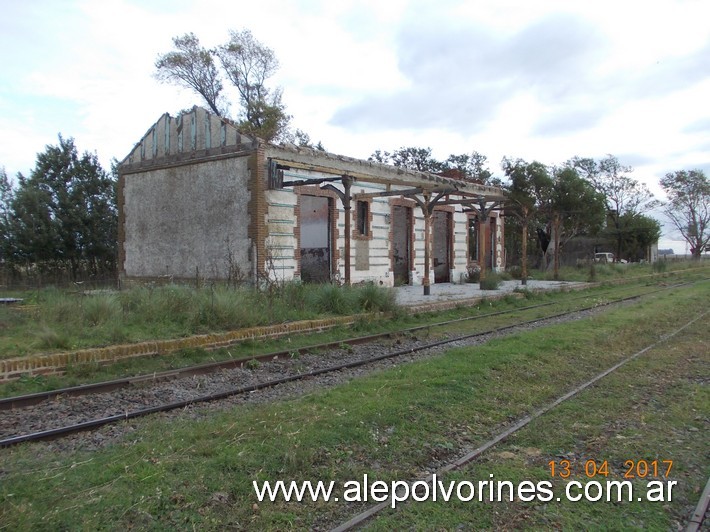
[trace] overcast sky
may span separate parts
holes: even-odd
[[[292,0],[226,1],[211,0],[0,0],[0,51],[0,163],[10,176],[30,171],[47,144],[57,145],[57,134],[75,138],[80,151],[96,152],[107,169],[112,158],[122,159],[163,112],[176,113],[202,101],[190,92],[157,82],[153,76],[156,56],[172,49],[172,37],[193,31],[208,48],[227,41],[229,29],[250,29],[257,39],[274,50],[281,66],[272,83],[284,89],[283,99],[293,122],[332,152],[365,159],[376,149],[392,150],[405,146],[431,147],[436,159],[475,150],[487,156],[492,171],[499,175],[503,155],[557,165],[575,155],[601,158],[610,153],[635,169],[632,175],[663,199],[657,180],[669,171],[699,168],[710,174],[710,4],[709,0],[596,1],[552,0]],[[660,246],[686,252],[667,229]]]

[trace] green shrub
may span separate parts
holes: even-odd
[[[312,295],[315,308],[321,312],[327,313],[340,314],[342,315],[351,313],[356,310],[353,305],[349,304],[348,297],[350,291],[346,288],[342,288],[334,285],[326,284],[318,285]]]
[[[666,261],[664,260],[658,260],[652,263],[652,271],[656,273],[662,273],[666,272],[668,266]]]
[[[279,296],[280,302],[286,305],[290,308],[301,310],[306,309],[307,291],[307,285],[299,282],[288,282],[283,285],[280,291]]]
[[[61,292],[55,289],[49,289],[42,294],[40,301],[41,315],[47,323],[55,323],[67,326],[71,324],[79,323],[81,314],[80,310],[79,301],[76,295],[70,295]]]
[[[517,293],[523,294],[524,298],[527,300],[533,299],[536,295],[530,290],[526,287],[522,288],[518,287],[514,289],[514,292]]]
[[[83,299],[82,304],[82,315],[84,324],[91,326],[98,326],[115,320],[120,319],[121,307],[116,297],[108,295],[101,295],[99,296],[88,296]]]
[[[44,349],[68,349],[72,346],[70,340],[67,334],[58,331],[46,325],[42,325],[35,333],[35,337],[39,346]]]
[[[480,280],[480,290],[496,290],[500,287],[501,281],[500,276],[496,273],[490,272],[492,273],[488,273],[484,279]]]
[[[385,312],[389,312],[393,310],[396,305],[396,296],[394,291],[384,288],[378,286],[373,283],[369,283],[357,288],[357,297],[359,309],[363,311],[370,312],[378,311]]]
[[[522,268],[519,266],[511,266],[508,270],[507,274],[508,273],[512,279],[520,280],[522,277]]]
[[[497,272],[498,278],[502,281],[508,281],[513,279],[514,278],[512,274],[508,272]]]

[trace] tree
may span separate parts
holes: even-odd
[[[306,147],[315,150],[324,152],[327,151],[323,145],[321,141],[319,141],[314,145],[309,134],[297,128],[292,135],[288,135],[288,140],[294,144],[300,147]]]
[[[14,255],[16,261],[48,267],[69,268],[73,279],[77,278],[81,269],[93,274],[113,272],[115,270],[117,221],[115,182],[102,168],[96,155],[86,152],[79,157],[73,139],[64,139],[60,134],[58,146],[47,146],[45,152],[38,154],[36,164],[29,177],[18,174],[19,186],[12,203],[11,227],[13,235]]]
[[[522,233],[521,242],[522,247],[521,256],[521,274],[522,284],[527,285],[527,254],[528,226],[535,216],[546,207],[547,198],[549,198],[553,183],[546,166],[536,161],[529,163],[521,159],[513,159],[504,157],[501,164],[505,174],[510,182],[507,184],[508,198],[505,209],[506,216],[515,216],[520,221]],[[543,249],[544,254],[547,249]]]
[[[266,81],[278,70],[278,61],[273,51],[257,41],[249,30],[230,31],[230,37],[227,43],[214,49],[207,49],[201,46],[197,37],[192,33],[173,38],[175,50],[158,56],[155,65],[158,79],[190,88],[200,95],[215,114],[226,117],[226,106],[222,93],[224,86],[222,79],[223,75],[237,91],[239,98],[241,119],[238,124],[239,130],[270,141],[283,136],[287,133],[291,117],[286,114],[282,98],[282,90],[278,88],[272,91],[266,85]],[[215,60],[219,60],[220,70]]]
[[[291,117],[285,113],[285,107],[282,103],[282,90],[278,88],[272,92],[265,85],[267,79],[278,70],[278,61],[273,51],[256,40],[250,31],[245,29],[240,32],[230,30],[230,41],[217,49],[216,54],[219,58],[226,76],[239,93],[244,118],[240,124],[240,129],[253,133],[267,140],[271,140],[287,129]]]
[[[392,152],[377,150],[369,157],[369,160],[392,165],[401,168],[424,172],[437,173],[441,171],[443,166],[441,162],[432,157],[432,152],[431,148],[403,147]]]
[[[683,170],[670,173],[660,180],[660,184],[668,196],[668,201],[664,206],[665,213],[689,245],[693,259],[699,259],[703,250],[707,251],[710,244],[710,183],[702,170]]]
[[[610,236],[616,243],[616,254],[617,260],[621,257],[622,245],[624,239],[621,220],[624,215],[636,215],[642,210],[650,209],[657,204],[647,186],[631,178],[627,174],[633,171],[633,167],[621,165],[616,157],[609,155],[604,159],[599,161],[589,158],[582,158],[576,157],[567,162],[566,165],[577,170],[581,176],[588,180],[592,185],[605,199],[608,221],[610,225],[607,229]]]
[[[193,90],[201,96],[213,112],[219,116],[224,116],[225,111],[221,95],[223,87],[219,72],[214,62],[214,51],[208,50],[201,46],[197,37],[192,32],[182,36],[174,37],[173,42],[175,50],[159,56],[155,63],[156,71],[156,76],[160,81],[174,83]]]
[[[433,157],[431,148],[403,147],[393,152],[377,150],[367,159],[378,162],[412,170],[448,175],[453,177],[483,184],[501,185],[500,181],[493,177],[491,172],[487,165],[487,157],[474,150],[471,154],[451,154],[445,161],[440,161]]]
[[[649,246],[658,241],[661,234],[661,227],[658,221],[650,217],[640,214],[625,213],[620,219],[620,223],[622,239],[622,248],[626,257],[632,261],[636,261],[647,258],[647,250]]]
[[[6,261],[11,251],[11,207],[14,195],[11,183],[4,167],[0,167],[0,263]]]
[[[474,150],[471,154],[450,155],[442,164],[445,170],[456,170],[464,179],[484,184],[489,184],[492,178],[492,174],[487,165],[487,157]]]
[[[559,272],[560,252],[565,243],[575,236],[581,233],[594,233],[603,226],[605,215],[605,204],[604,197],[594,189],[590,183],[580,177],[575,169],[568,167],[553,170],[554,182],[551,191],[550,205],[552,233],[554,244],[554,279],[558,280]]]

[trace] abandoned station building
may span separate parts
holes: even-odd
[[[504,195],[497,187],[345,157],[288,144],[276,145],[239,132],[233,123],[197,107],[174,118],[164,113],[119,165],[119,270],[123,282],[192,279],[256,282],[263,275],[275,280],[334,281],[349,283],[372,282],[386,286],[405,284],[424,285],[425,294],[432,283],[463,282],[470,266],[498,269],[504,268],[503,219],[498,206]]]

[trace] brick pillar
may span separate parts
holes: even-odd
[[[268,230],[266,221],[268,208],[266,200],[267,176],[267,165],[263,143],[257,141],[255,152],[249,158],[248,167],[250,175],[249,182],[250,199],[249,203],[250,225],[248,229],[248,235],[256,252],[256,256],[251,257],[252,261],[256,261],[255,269],[258,275],[264,275],[266,259],[266,239],[268,235]]]

